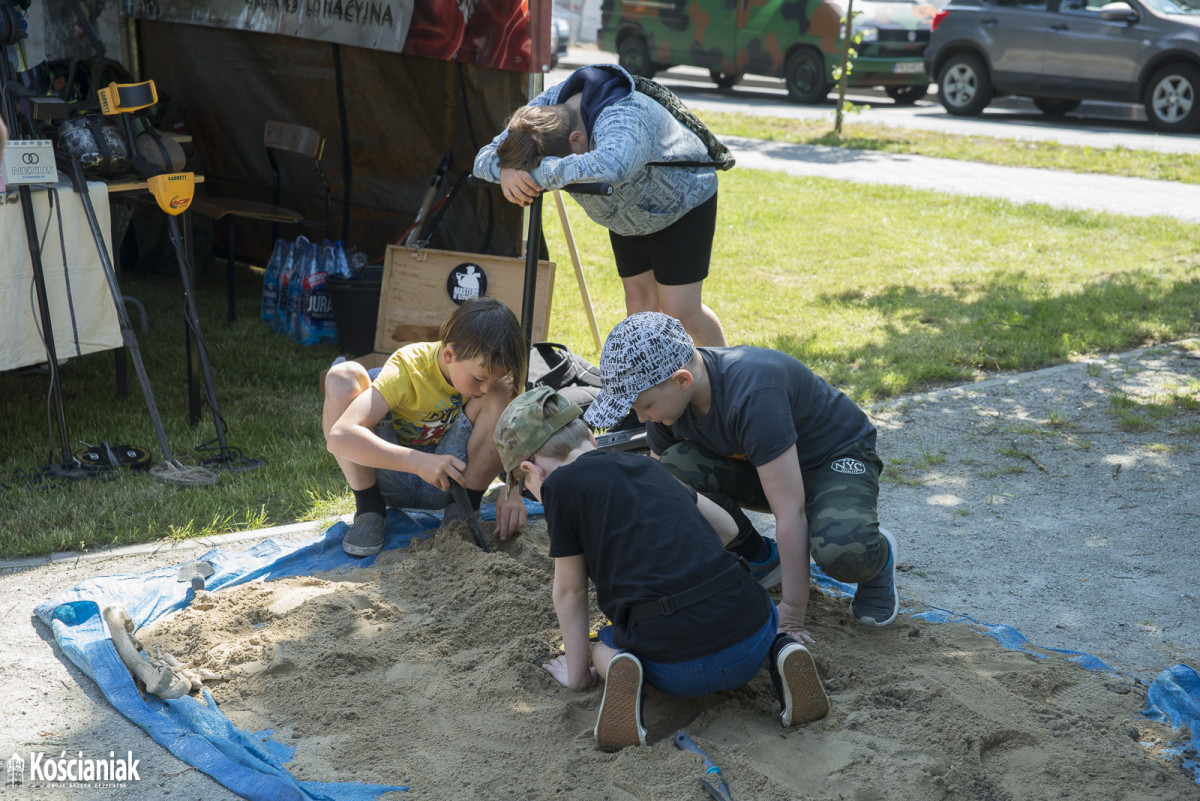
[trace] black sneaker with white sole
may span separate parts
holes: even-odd
[[[772,645],[769,663],[770,675],[778,696],[781,708],[780,719],[784,727],[811,722],[827,716],[830,707],[829,701],[820,679],[811,653],[801,644],[787,634],[779,634]]]
[[[596,747],[604,751],[616,751],[628,746],[645,745],[646,731],[642,723],[643,669],[640,660],[631,653],[621,652],[614,656],[608,666],[603,696],[594,731]]]

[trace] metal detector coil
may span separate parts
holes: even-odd
[[[177,216],[187,210],[193,200],[195,189],[194,173],[189,172],[158,175],[148,178],[148,187],[160,208],[170,215]]]

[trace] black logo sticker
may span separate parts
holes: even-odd
[[[447,279],[447,293],[451,300],[460,306],[465,302],[486,295],[487,287],[487,276],[479,265],[470,262],[460,264],[452,269]]]

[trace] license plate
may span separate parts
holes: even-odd
[[[896,62],[892,71],[896,74],[920,74],[924,73],[924,66],[923,62],[917,61],[910,61],[906,62]]]

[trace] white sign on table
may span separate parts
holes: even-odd
[[[55,184],[58,180],[58,172],[51,140],[18,140],[8,142],[4,154],[4,184],[10,185],[35,184]]]

